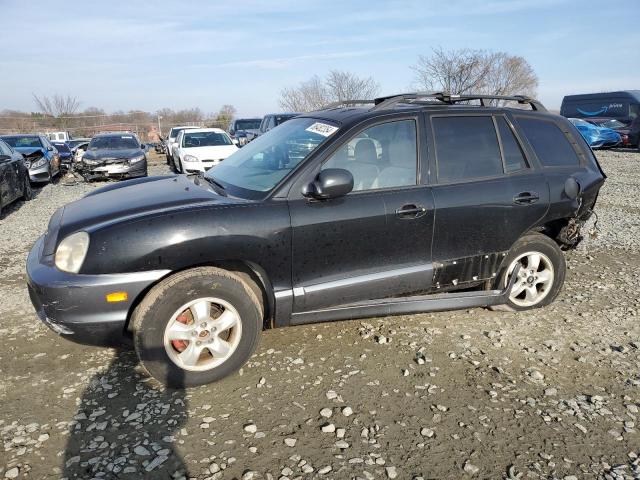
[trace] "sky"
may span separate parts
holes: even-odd
[[[233,104],[242,117],[279,111],[278,98],[282,89],[337,68],[377,80],[382,95],[415,90],[415,74],[411,68],[421,55],[427,55],[436,47],[447,49],[471,48],[505,52],[525,57],[539,77],[538,96],[549,109],[558,109],[563,95],[613,90],[640,89],[640,29],[638,23],[640,4],[637,0],[398,0],[313,0],[105,1],[63,0],[56,2],[33,0],[0,0],[0,109],[36,110],[32,95],[73,95],[81,101],[81,108],[96,107],[111,111],[200,108],[206,113],[217,111],[224,104]]]

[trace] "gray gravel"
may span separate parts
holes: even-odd
[[[545,309],[515,314],[478,309],[321,324],[265,332],[258,351],[241,372],[217,384],[181,391],[167,391],[144,377],[131,351],[80,346],[61,339],[40,324],[31,308],[25,286],[24,264],[27,253],[55,209],[101,184],[65,186],[62,182],[40,189],[35,200],[8,208],[0,224],[0,314],[3,320],[0,330],[5,347],[0,353],[0,478],[196,478],[200,479],[389,478],[496,478],[517,479],[640,478],[640,439],[637,426],[640,406],[640,332],[638,312],[640,209],[636,200],[640,187],[640,153],[603,151],[597,154],[608,177],[597,207],[600,229],[597,238],[587,238],[581,247],[568,255],[569,270],[565,289],[555,303]],[[167,171],[160,162],[151,173]]]

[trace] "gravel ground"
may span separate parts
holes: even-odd
[[[27,253],[55,209],[101,184],[49,185],[39,190],[34,201],[9,207],[0,224],[0,317],[5,348],[0,351],[0,439],[0,478],[276,478],[498,478],[517,479],[640,478],[640,437],[637,428],[640,404],[640,332],[638,312],[640,209],[636,198],[640,188],[640,154],[633,152],[598,152],[601,163],[609,177],[597,205],[599,234],[568,255],[567,284],[556,302],[545,309],[522,313],[493,312],[482,309],[321,324],[265,331],[259,349],[241,372],[217,384],[180,391],[163,390],[143,375],[132,351],[77,346],[55,335],[38,321],[26,295],[24,266]],[[150,173],[167,171],[160,161]]]

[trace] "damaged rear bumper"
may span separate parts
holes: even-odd
[[[53,258],[42,258],[43,237],[39,237],[29,254],[27,262],[28,288],[31,301],[40,319],[52,330],[70,340],[83,344],[107,346],[119,345],[126,340],[126,326],[130,311],[138,296],[156,281],[166,275],[170,271],[160,270],[134,273],[99,275],[85,275],[62,272],[53,265]],[[107,293],[126,291],[129,299],[123,302],[109,303],[105,300]]]

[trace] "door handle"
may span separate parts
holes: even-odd
[[[408,204],[398,208],[395,212],[396,216],[406,219],[411,219],[418,218],[422,216],[426,213],[426,208],[422,206],[413,204]]]
[[[521,192],[513,197],[513,202],[516,204],[525,205],[532,204],[538,201],[540,197],[537,193],[533,192]]]

